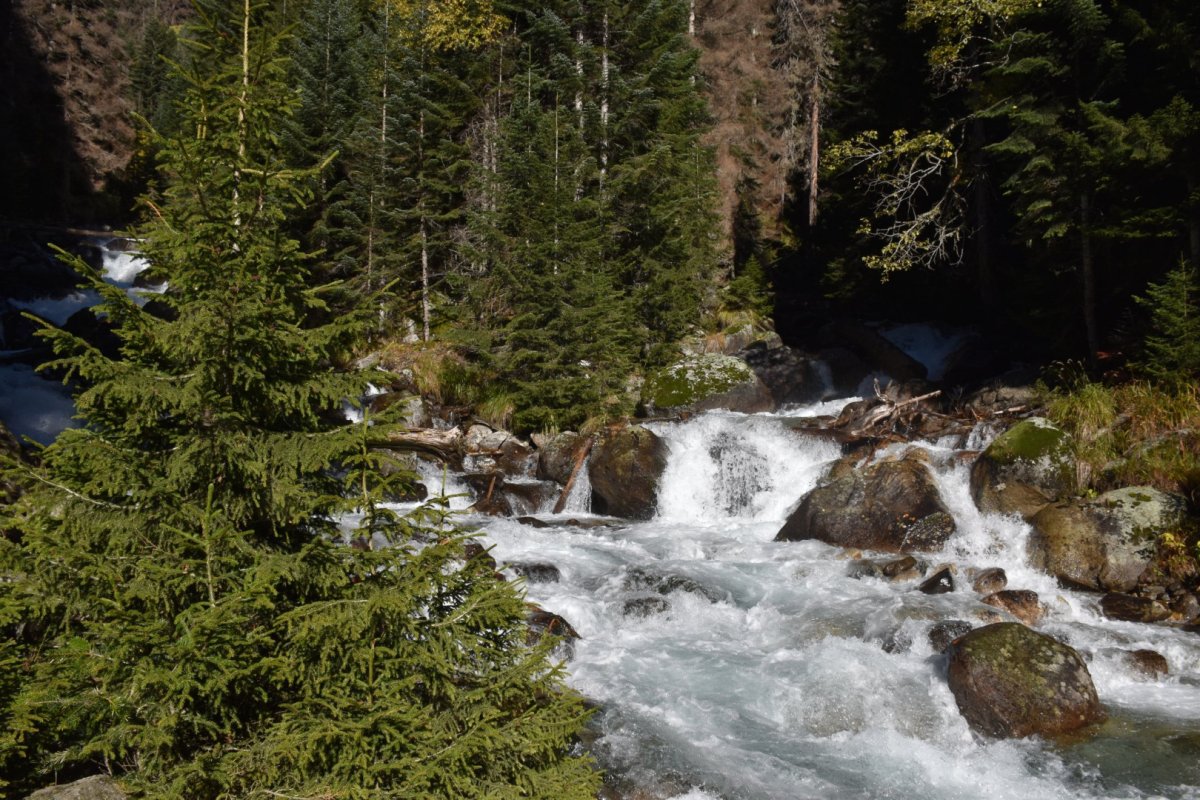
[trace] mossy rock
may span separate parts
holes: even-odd
[[[1075,466],[1071,436],[1043,418],[1031,418],[1017,424],[1001,435],[978,457],[971,470],[971,492],[976,505],[984,512],[1015,513],[1028,520],[1048,504],[1073,493],[1075,484]]]
[[[28,796],[27,800],[124,800],[127,796],[120,788],[114,780],[106,776],[94,776],[66,784],[49,787],[39,790]]]
[[[1066,501],[1046,506],[1031,518],[1032,531],[1029,544],[1029,558],[1032,565],[1055,576],[1065,584],[1098,591],[1128,592],[1138,585],[1156,560],[1159,539],[1162,534],[1176,532],[1185,521],[1185,504],[1181,498],[1161,492],[1151,487],[1128,487],[1107,493],[1092,501]]]
[[[1050,736],[1067,733],[1103,721],[1106,716],[1085,663],[1073,648],[1018,623],[997,623],[974,630],[954,640],[949,647],[948,682],[960,711],[972,729],[983,735],[1002,738],[1021,738],[1034,735]]]
[[[632,425],[613,431],[608,431],[600,437],[592,451],[588,469],[592,489],[591,508],[597,513],[632,519],[647,520],[653,517],[657,509],[658,486],[667,461],[667,446],[656,434],[640,426]]]
[[[773,410],[774,402],[769,391],[750,366],[740,359],[720,354],[705,354],[690,356],[650,375],[643,386],[641,405],[646,416],[668,415],[717,409],[725,409],[747,413],[754,413]]]

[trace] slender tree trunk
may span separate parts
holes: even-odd
[[[431,311],[430,278],[427,221],[423,215],[420,224],[421,257],[422,307],[423,341],[427,342],[431,341]]]
[[[1089,364],[1095,365],[1100,348],[1099,335],[1096,313],[1096,287],[1094,258],[1090,228],[1091,202],[1090,194],[1085,191],[1080,195],[1080,246],[1083,312]]]
[[[690,0],[689,7],[688,32],[690,36],[694,38],[696,34],[696,0]]]
[[[603,13],[602,30],[601,71],[601,90],[602,94],[600,111],[601,133],[601,143],[599,183],[601,191],[603,191],[608,165],[608,151],[609,143],[608,139],[610,71],[609,56],[609,15],[607,9]]]
[[[238,148],[238,160],[234,170],[233,181],[233,221],[235,229],[240,227],[241,222],[239,206],[241,169],[245,162],[247,129],[246,111],[250,81],[249,38],[251,19],[251,0],[244,0],[241,59],[241,88],[237,118]]]
[[[810,228],[815,227],[818,215],[819,173],[820,165],[820,141],[821,91],[819,70],[815,70],[812,85],[812,92],[810,102],[810,132],[809,152],[808,223]]]

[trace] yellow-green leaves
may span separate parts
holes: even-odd
[[[862,219],[858,232],[881,243],[880,251],[863,258],[867,265],[882,272],[885,279],[892,272],[956,262],[961,258],[963,203],[957,191],[957,149],[945,134],[929,131],[914,133],[901,129],[893,132],[889,140],[881,141],[877,131],[865,131],[852,139],[833,146],[827,155],[827,167],[834,171],[857,169],[859,187],[875,200],[870,217]]]
[[[382,0],[390,3],[402,18],[411,22],[406,28],[415,43],[440,51],[478,48],[495,39],[508,21],[496,12],[491,0]]]
[[[937,30],[937,41],[928,54],[929,62],[936,70],[954,70],[972,39],[982,31],[994,25],[1002,24],[1028,11],[1041,6],[1044,0],[910,0],[907,13],[907,23],[912,29],[932,24]]]

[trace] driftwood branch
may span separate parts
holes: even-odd
[[[574,465],[561,494],[553,509],[553,514],[558,514],[563,511],[578,476],[595,442],[595,437],[589,437],[579,449],[575,456]]]
[[[893,428],[903,412],[924,401],[932,399],[941,395],[941,389],[923,395],[898,402],[890,400],[880,391],[877,381],[875,387],[876,396],[881,400],[880,404],[872,408],[857,420],[857,425],[850,433],[855,436],[864,436],[887,423],[891,423]]]

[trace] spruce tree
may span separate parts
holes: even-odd
[[[164,317],[151,316],[116,289],[94,281],[122,346],[120,360],[110,359],[64,331],[46,331],[60,358],[51,365],[80,382],[77,404],[82,423],[47,448],[19,508],[20,543],[5,548],[9,576],[0,587],[0,618],[6,625],[0,665],[22,665],[22,680],[0,684],[7,733],[0,741],[0,765],[21,790],[59,776],[105,771],[156,797],[195,800],[259,796],[580,798],[594,796],[597,781],[587,760],[567,753],[584,715],[579,700],[564,692],[545,645],[528,647],[520,597],[478,560],[465,560],[462,537],[438,523],[429,529],[377,506],[381,485],[372,445],[387,427],[346,427],[328,412],[365,389],[367,374],[333,369],[370,316],[357,312],[326,319],[322,290],[307,287],[310,262],[287,232],[310,184],[308,171],[289,167],[278,135],[293,109],[280,35],[264,9],[247,1],[211,0],[197,6],[198,22],[184,42],[193,49],[181,135],[161,142],[162,196],[146,199],[151,218],[141,237],[145,257],[170,282]],[[349,510],[362,522],[347,532],[338,523]]]
[[[1135,297],[1137,303],[1150,311],[1150,331],[1144,340],[1144,352],[1135,365],[1140,372],[1152,379],[1170,385],[1182,385],[1192,382],[1200,373],[1200,310],[1197,306],[1198,285],[1196,268],[1182,261],[1178,266],[1169,272],[1162,283],[1148,285],[1145,297]]]

